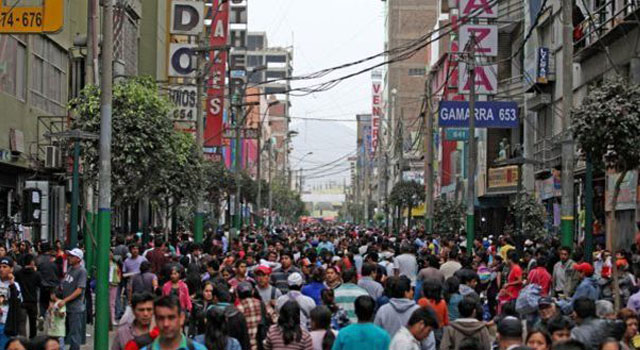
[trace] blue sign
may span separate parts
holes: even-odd
[[[469,133],[468,129],[452,128],[447,128],[445,131],[445,139],[448,141],[464,141],[468,140],[469,136]]]
[[[489,102],[475,102],[475,127],[480,128],[515,128],[519,126],[518,111],[518,107],[516,102],[487,101]],[[451,127],[468,127],[469,111],[469,106],[468,101],[440,101],[439,110],[438,126],[446,128]]]
[[[545,47],[539,47],[538,50],[538,58],[537,67],[536,82],[539,83],[544,84],[548,83],[549,61],[549,49]]]

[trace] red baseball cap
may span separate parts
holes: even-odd
[[[589,277],[593,275],[594,269],[592,265],[586,262],[582,262],[584,263],[575,264],[573,267],[574,270],[584,273],[587,277]]]
[[[260,272],[266,274],[266,275],[270,275],[272,273],[272,269],[269,267],[264,265],[260,265],[255,268],[254,273],[256,273]]]

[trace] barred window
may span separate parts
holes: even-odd
[[[26,98],[26,44],[24,35],[18,36],[4,34],[0,36],[0,91],[15,97],[24,102]]]
[[[32,50],[31,79],[29,88],[30,94],[31,104],[45,112],[54,115],[64,115],[67,98],[67,71],[69,66],[67,52],[62,49],[52,41],[46,37],[41,35],[35,35],[31,37]]]

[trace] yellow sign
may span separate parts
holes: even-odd
[[[493,188],[512,187],[517,186],[518,178],[518,166],[505,166],[507,167],[491,168],[489,170],[488,187]]]
[[[64,22],[64,0],[43,0],[45,4],[41,7],[2,6],[2,1],[0,0],[0,33],[34,33],[55,33],[62,30]]]

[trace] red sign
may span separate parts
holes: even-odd
[[[227,43],[229,18],[229,2],[225,0],[211,0],[212,4],[212,12],[211,32],[209,44],[213,49],[210,54],[211,68],[207,92],[206,119],[204,131],[204,146],[207,147],[223,146],[223,123],[225,80],[226,72],[227,52],[224,47]]]

